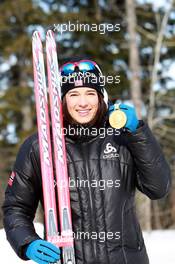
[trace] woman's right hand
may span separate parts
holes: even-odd
[[[53,263],[57,262],[60,258],[60,249],[51,243],[46,241],[47,240],[39,240],[41,239],[31,242],[27,247],[26,252],[26,256],[30,259],[40,264]]]

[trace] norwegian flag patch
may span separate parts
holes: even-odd
[[[16,174],[13,170],[10,176],[8,181],[8,185],[11,187],[13,183],[14,179],[16,175]]]

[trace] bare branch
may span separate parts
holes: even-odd
[[[143,35],[148,39],[152,40],[152,41],[156,42],[157,38],[156,38],[155,34],[153,34],[148,31],[142,27],[138,25],[137,24],[136,30],[137,28],[137,31]]]
[[[157,35],[156,37],[155,34],[153,34],[148,31],[142,27],[141,28],[138,24],[136,27],[137,31],[138,32],[143,35],[143,36],[149,40],[151,40],[156,43],[157,39]],[[166,47],[174,47],[175,45],[175,41],[173,40],[164,40],[163,42]]]
[[[168,120],[172,120],[175,119],[175,113],[172,113],[172,114],[168,116],[165,118],[164,116],[160,116],[156,118],[153,119],[152,124],[152,128],[153,128],[159,124],[161,122],[166,119]]]

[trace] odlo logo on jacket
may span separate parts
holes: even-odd
[[[103,157],[104,159],[117,158],[119,157],[119,153],[118,155],[117,150],[113,145],[112,147],[111,143],[107,143],[105,148]]]

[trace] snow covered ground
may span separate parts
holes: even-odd
[[[144,233],[145,242],[150,260],[150,264],[175,264],[175,230],[168,230],[166,231],[153,231],[150,233]],[[7,264],[11,263],[16,264],[32,264],[36,263],[32,261],[25,262],[19,259],[11,248],[9,244],[6,239],[4,230],[2,228],[0,231],[0,255],[2,260],[3,258],[3,264]],[[36,224],[37,233],[42,237],[43,232],[43,228],[41,224]]]

